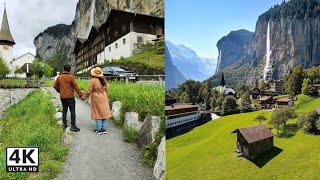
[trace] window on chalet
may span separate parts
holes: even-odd
[[[118,31],[116,31],[118,30],[114,31],[115,36],[118,36]]]
[[[143,41],[143,37],[142,36],[138,36],[137,38],[137,42],[140,43],[144,42]]]
[[[109,47],[109,52],[111,52],[111,47]]]
[[[117,22],[117,18],[114,18],[114,22]]]
[[[115,43],[115,47],[117,50],[118,46],[118,43]]]
[[[107,30],[107,34],[111,33],[110,32],[110,27],[108,27]]]
[[[126,44],[126,39],[124,38],[123,40],[123,44]]]
[[[111,39],[110,34],[108,37],[108,41],[112,40]]]
[[[151,27],[155,29],[156,28],[156,24],[152,23],[151,26]]]
[[[105,49],[104,48],[104,47],[103,43],[100,44],[101,50]]]
[[[122,31],[125,32],[126,30],[126,25],[123,25],[122,27]]]

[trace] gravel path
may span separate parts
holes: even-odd
[[[80,99],[76,99],[76,125],[82,130],[75,134],[75,139],[67,157],[67,162],[64,163],[63,172],[57,179],[64,179],[69,180],[78,179],[88,179],[92,180],[97,179],[106,179],[110,180],[117,179],[123,179],[128,180],[132,179],[137,180],[153,179],[152,169],[143,164],[138,148],[134,145],[126,143],[122,140],[122,131],[114,125],[113,122],[107,121],[107,134],[98,135],[93,132],[95,128],[95,123],[90,118],[90,106]],[[52,87],[47,89],[60,101],[59,96]],[[68,126],[70,126],[70,117],[68,117]]]

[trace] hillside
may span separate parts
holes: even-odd
[[[246,159],[237,157],[236,148],[236,135],[230,133],[235,129],[248,126],[257,125],[259,123],[253,120],[259,114],[264,113],[269,120],[271,116],[271,111],[259,111],[255,112],[225,116],[196,128],[188,133],[166,141],[167,155],[167,179],[219,179],[248,179],[316,179],[320,178],[319,172],[320,164],[320,136],[306,134],[301,131],[297,131],[293,137],[287,139],[275,137],[275,144],[276,148],[252,162]],[[295,107],[296,112],[301,113],[316,109],[320,104],[320,98],[309,100],[311,99],[305,98],[309,101],[302,103]],[[291,119],[290,124],[296,121]],[[268,122],[262,122],[268,126]],[[272,130],[276,135],[276,129]]]
[[[111,62],[107,62],[102,65],[102,67],[107,66],[120,66],[125,68],[131,71],[133,71],[139,74],[140,75],[157,75],[161,74],[164,75],[165,64],[163,48],[161,46],[161,48],[144,51],[128,58],[121,59],[119,60],[115,60]]]

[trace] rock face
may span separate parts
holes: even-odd
[[[217,43],[217,46],[219,53],[218,61],[217,66],[217,71],[221,70],[228,66],[235,64],[235,63],[240,61],[244,53],[245,49],[247,45],[251,40],[254,33],[243,29],[242,30],[234,31],[230,32],[227,36],[222,37]]]
[[[50,27],[46,30],[38,35],[34,40],[35,45],[37,50],[37,54],[43,61],[52,57],[56,54],[60,53],[65,56],[70,60],[70,63],[74,68],[75,64],[75,58],[72,53],[77,37],[86,38],[92,25],[96,26],[100,26],[106,20],[111,9],[116,9],[125,10],[129,8],[134,12],[138,13],[154,15],[164,17],[164,0],[89,0],[79,0],[76,9],[75,19],[71,25],[65,25],[61,24],[54,26]]]
[[[260,16],[256,24],[255,31],[250,42],[246,44],[242,47],[243,51],[239,58],[238,53],[241,53],[241,46],[236,51],[238,55],[232,55],[233,52],[229,51],[227,54],[228,58],[224,57],[223,47],[221,54],[221,60],[218,66],[219,71],[226,71],[225,75],[227,83],[232,78],[241,78],[250,83],[256,80],[266,79],[281,79],[283,76],[288,74],[295,66],[299,65],[304,68],[308,68],[320,65],[320,18],[319,13],[313,16],[308,17],[306,16],[300,17],[296,15],[290,17],[285,10],[292,12],[295,11],[290,7],[294,4],[301,7],[307,7],[302,4],[308,1],[295,0],[293,1],[282,2],[281,6],[276,6]],[[233,51],[238,48],[236,48],[231,41],[227,47]],[[221,50],[221,44],[218,43],[218,49]],[[317,0],[312,2],[317,4]],[[216,79],[217,74],[212,79]],[[230,77],[232,73],[234,77]]]
[[[132,127],[138,132],[139,132],[143,124],[143,122],[140,122],[138,118],[138,113],[134,112],[129,112],[125,113],[124,127]]]
[[[156,163],[154,167],[154,173],[153,171],[154,177],[158,180],[164,180],[166,179],[165,166],[166,162],[165,157],[166,159],[165,150],[165,137],[163,137],[159,146],[158,147],[158,153]]]

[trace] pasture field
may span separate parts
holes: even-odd
[[[261,111],[225,116],[210,122],[194,129],[188,133],[166,141],[166,159],[167,179],[263,179],[320,179],[320,136],[305,133],[298,129],[291,138],[282,138],[275,136],[275,148],[253,161],[248,160],[237,155],[236,151],[236,135],[230,133],[236,129],[260,124],[253,120],[256,116],[263,113],[269,119],[263,123],[270,127],[268,121],[271,117],[272,111]],[[302,113],[314,110],[320,105],[320,98],[312,99],[309,97],[300,97],[300,102],[294,107],[298,115]],[[288,124],[295,124],[297,119],[291,119]],[[271,130],[276,134],[276,129]]]

